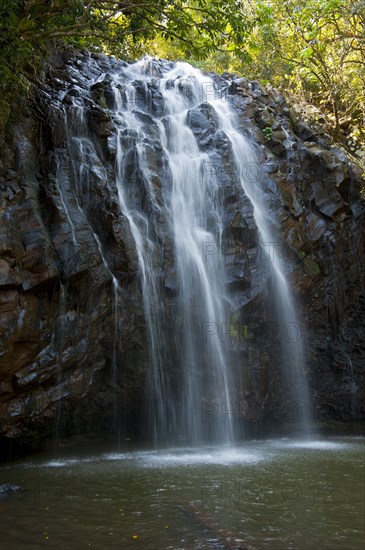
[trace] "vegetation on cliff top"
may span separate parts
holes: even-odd
[[[351,140],[354,150],[360,154],[365,138],[365,0],[176,0],[124,0],[117,2],[109,0],[3,0],[0,7],[0,134],[12,112],[10,105],[15,89],[28,93],[42,60],[51,48],[62,43],[99,50],[129,59],[135,58],[146,52],[172,59],[184,59],[204,69],[220,71],[231,71],[272,84],[294,95],[298,103],[315,106],[314,116],[325,122],[337,138]]]

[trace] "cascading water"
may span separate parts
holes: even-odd
[[[275,318],[281,326],[281,357],[282,369],[297,413],[296,424],[308,430],[311,423],[308,390],[304,373],[305,355],[294,303],[285,274],[285,264],[281,259],[268,204],[265,178],[253,178],[249,171],[259,166],[254,148],[239,128],[238,111],[217,88],[228,83],[206,76],[186,63],[174,64],[146,58],[132,65],[114,64],[115,70],[95,78],[91,90],[108,89],[103,108],[102,121],[111,120],[115,130],[107,132],[107,144],[96,141],[90,130],[90,118],[78,93],[67,98],[66,137],[69,158],[57,157],[57,183],[62,207],[71,226],[73,254],[77,261],[80,245],[72,222],[76,218],[92,234],[106,272],[111,279],[114,291],[113,309],[114,335],[111,357],[113,386],[118,384],[118,313],[126,294],[121,284],[129,274],[121,276],[106,245],[107,234],[99,238],[100,222],[93,215],[96,204],[90,201],[90,187],[115,195],[116,188],[121,227],[128,226],[133,262],[137,262],[148,343],[146,394],[146,412],[151,435],[156,445],[179,444],[196,446],[205,443],[232,444],[241,437],[243,421],[252,406],[244,383],[251,377],[251,386],[258,385],[247,364],[250,355],[261,357],[257,345],[250,347],[248,325],[236,328],[234,319],[251,323],[244,305],[256,297],[266,302],[267,318]],[[259,234],[266,261],[252,268],[258,248],[251,238]],[[244,255],[238,270],[229,248],[230,238]],[[116,433],[121,409],[116,399],[113,407]],[[246,228],[249,234],[247,243],[241,234]],[[243,291],[239,298],[235,293],[237,284]],[[106,165],[114,158],[114,170]],[[291,337],[290,328],[296,330],[296,337]],[[267,393],[261,395],[263,403],[267,400]],[[237,226],[240,232],[232,236]]]
[[[117,184],[121,211],[127,217],[136,246],[150,350],[150,364],[148,370],[149,419],[156,442],[182,442],[195,445],[205,442],[232,443],[235,438],[235,422],[238,411],[235,384],[235,364],[220,330],[229,324],[231,302],[227,289],[227,279],[221,253],[212,254],[221,246],[224,212],[219,200],[220,182],[219,171],[210,170],[207,178],[207,167],[222,165],[228,160],[234,167],[257,165],[256,157],[246,138],[235,129],[232,110],[216,93],[213,80],[185,63],[163,65],[146,58],[112,77],[115,119],[118,126],[117,147]],[[294,388],[295,399],[302,426],[310,426],[309,400],[307,385],[303,371],[305,355],[301,338],[282,340],[282,359],[288,380]],[[159,225],[162,218],[173,239],[174,309],[174,325],[166,317],[166,297],[163,293],[159,269],[164,258],[158,258]],[[275,254],[270,258],[273,290],[279,320],[283,327],[298,326],[294,304],[279,256]],[[239,175],[238,181],[253,207],[254,219],[264,245],[275,243],[264,195],[258,183]],[[191,112],[198,106],[202,106],[225,144],[223,152],[210,140],[203,148],[195,136]],[[160,196],[155,175],[149,168],[151,133],[165,172],[164,193]],[[167,347],[174,347],[173,358],[178,364],[175,380],[166,370]],[[129,190],[131,176],[144,191],[144,201]],[[157,91],[160,104],[153,103]]]
[[[312,421],[309,392],[305,372],[306,361],[304,343],[304,332],[298,319],[294,300],[285,274],[283,256],[280,245],[273,229],[273,221],[266,203],[263,189],[264,181],[258,165],[256,156],[252,148],[243,135],[234,128],[232,112],[227,111],[220,102],[215,102],[215,108],[219,116],[221,125],[231,142],[233,155],[240,181],[246,195],[252,203],[254,218],[260,234],[262,249],[270,265],[273,283],[273,298],[281,336],[281,354],[282,368],[288,383],[292,388],[294,401],[290,404],[293,411],[293,416],[297,418],[302,430],[308,435],[311,431]]]
[[[150,347],[149,390],[151,394],[149,411],[155,440],[178,440],[197,445],[203,441],[230,442],[234,436],[232,418],[218,416],[208,429],[202,419],[205,403],[223,402],[228,411],[232,410],[228,358],[219,337],[203,343],[202,334],[205,325],[221,326],[225,321],[227,300],[224,271],[217,255],[215,263],[205,261],[204,248],[208,243],[214,243],[219,237],[219,223],[209,232],[208,227],[212,215],[218,221],[222,215],[216,199],[218,181],[208,187],[202,178],[202,169],[209,156],[200,151],[193,133],[185,122],[189,106],[200,104],[201,82],[196,78],[198,73],[190,67],[190,73],[183,74],[188,64],[169,71],[160,81],[164,102],[163,120],[155,119],[156,135],[169,170],[170,192],[163,205],[158,204],[146,159],[148,155],[146,143],[139,116],[133,110],[135,106],[135,90],[130,82],[127,86],[124,101],[116,77],[114,83],[117,117],[121,127],[118,132],[117,151],[117,181],[121,210],[127,216],[135,242],[138,257]],[[128,179],[126,158],[134,153],[142,185],[147,188],[154,217],[164,215],[174,239],[176,285],[179,290],[176,312],[178,318],[179,332],[176,349],[181,368],[178,382],[169,380],[164,363],[167,327],[164,321],[164,309],[155,267],[154,227],[150,227],[150,218],[142,210],[138,210],[127,190]],[[130,67],[128,74],[130,81],[135,78],[150,80],[144,69],[144,61]],[[190,89],[194,97],[185,96]]]
[[[74,219],[81,220],[84,226],[89,230],[93,237],[95,247],[102,260],[102,264],[112,283],[113,295],[112,305],[114,322],[113,339],[111,357],[112,375],[111,383],[116,388],[117,384],[118,319],[118,310],[120,298],[123,293],[120,283],[113,273],[106,256],[103,245],[90,220],[90,214],[87,209],[90,208],[89,193],[90,178],[96,174],[104,176],[105,171],[101,164],[97,165],[90,160],[97,158],[93,144],[88,135],[88,126],[84,108],[77,104],[73,103],[66,112],[65,122],[66,148],[68,155],[67,159],[62,155],[56,156],[56,176],[54,180],[56,191],[59,197],[63,212],[71,229],[72,243],[69,244],[67,255],[64,259],[64,270],[72,269],[74,265],[80,260],[79,255],[81,247],[75,228]],[[66,292],[66,286],[60,283],[59,326],[57,331],[58,339],[58,348],[62,349],[62,343],[68,320],[65,314]],[[56,442],[60,434],[60,426],[62,418],[62,380],[61,371],[59,367],[58,382],[59,390],[57,398],[57,406],[55,436]],[[120,415],[116,389],[113,407],[115,424],[113,427],[116,434],[121,429],[116,423]]]

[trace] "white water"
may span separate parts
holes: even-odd
[[[56,412],[54,432],[55,444],[59,436],[61,417],[62,419],[62,386],[63,378],[62,367],[60,359],[64,343],[65,333],[66,302],[67,294],[67,287],[62,283],[60,283],[59,293],[58,316],[58,321],[56,337],[57,363],[57,372],[56,376],[57,382],[56,405]]]
[[[199,446],[208,443],[231,446],[238,440],[241,399],[245,388],[236,387],[241,358],[233,355],[219,329],[230,326],[232,300],[227,289],[228,279],[220,252],[225,215],[219,192],[227,185],[235,186],[237,193],[244,193],[251,202],[264,253],[269,260],[272,280],[270,302],[281,328],[282,371],[296,408],[301,430],[309,431],[311,423],[309,392],[305,375],[305,349],[302,330],[296,312],[296,307],[285,274],[285,268],[268,206],[262,176],[253,146],[235,127],[237,112],[217,93],[212,79],[185,63],[162,64],[146,58],[109,76],[114,94],[113,119],[117,129],[115,171],[120,210],[128,221],[138,261],[140,288],[143,297],[149,352],[147,357],[146,418],[155,444]],[[85,110],[75,100],[66,117],[68,146],[72,176],[69,180],[61,165],[57,183],[62,205],[71,228],[74,247],[78,245],[73,216],[79,216],[93,235],[105,269],[113,284],[114,331],[112,357],[113,381],[117,382],[118,320],[118,304],[124,293],[108,261],[106,252],[90,218],[89,205],[89,187],[95,178],[105,184],[109,177],[93,143]],[[218,147],[211,140],[202,151],[189,123],[192,110],[202,105],[215,125],[222,138]],[[169,309],[163,278],[166,274],[166,260],[171,264],[173,314]],[[170,257],[165,257],[166,233],[172,242]],[[161,96],[160,110],[153,103],[156,90]],[[65,200],[73,184],[73,203]],[[117,396],[114,405],[114,418],[118,417]]]
[[[304,345],[304,332],[297,316],[293,296],[285,275],[280,243],[273,230],[273,221],[265,201],[265,196],[263,190],[263,176],[256,157],[252,148],[245,137],[234,128],[233,115],[219,100],[215,105],[215,109],[219,113],[221,125],[231,142],[235,161],[239,171],[240,182],[245,193],[252,203],[254,210],[254,218],[261,237],[261,246],[269,261],[273,281],[274,299],[278,321],[280,325],[282,360],[282,367],[288,384],[293,390],[297,415],[301,422],[301,427],[306,433],[310,433],[312,423],[308,385],[305,373],[306,360]]]
[[[155,119],[160,144],[168,164],[171,181],[169,201],[163,205],[174,241],[176,279],[179,290],[178,312],[181,342],[179,342],[181,372],[175,393],[167,376],[164,360],[163,308],[154,265],[155,246],[150,230],[148,217],[128,199],[125,157],[133,150],[153,207],[158,215],[161,208],[156,199],[146,160],[145,138],[138,117],[133,114],[134,103],[133,86],[127,84],[126,106],[115,78],[115,92],[117,117],[122,127],[119,131],[117,156],[118,190],[121,209],[128,219],[137,251],[150,347],[149,388],[151,394],[149,411],[155,442],[176,440],[195,445],[205,440],[229,443],[233,440],[233,423],[230,415],[222,419],[219,415],[208,429],[202,420],[202,410],[206,402],[224,402],[227,411],[232,410],[228,358],[219,337],[203,344],[202,331],[205,324],[210,323],[220,326],[226,321],[225,306],[227,302],[224,273],[218,254],[214,262],[205,262],[204,245],[216,242],[217,235],[207,230],[208,221],[213,211],[218,221],[221,216],[220,206],[215,199],[218,186],[218,181],[208,187],[202,178],[202,167],[209,157],[200,151],[193,134],[185,122],[189,107],[200,103],[203,76],[187,64],[179,64],[160,80],[160,89],[164,98],[164,122]],[[142,61],[131,67],[128,72],[129,80],[144,78],[149,65]],[[193,93],[193,98],[184,95],[188,87]]]
[[[128,452],[97,452],[93,454],[78,453],[44,461],[44,457],[40,456],[33,462],[21,462],[15,465],[16,468],[58,468],[69,467],[91,463],[122,463],[132,465],[136,468],[188,467],[194,465],[219,465],[223,466],[248,465],[262,462],[287,461],[293,457],[301,455],[305,452],[309,455],[333,456],[334,453],[342,453],[343,456],[356,450],[363,451],[364,438],[360,437],[339,438],[335,437],[309,440],[284,438],[276,439],[251,440],[231,448],[225,448],[221,446],[191,447],[180,447],[158,450],[148,450]]]
[[[117,184],[121,211],[127,217],[136,246],[150,350],[148,373],[149,408],[148,416],[155,441],[196,445],[206,442],[232,444],[235,439],[236,402],[233,372],[235,367],[221,338],[203,338],[204,327],[224,327],[229,321],[229,300],[224,269],[220,254],[206,256],[205,251],[212,247],[218,250],[222,238],[223,212],[218,198],[219,178],[214,172],[202,178],[205,168],[218,158],[223,168],[223,159],[219,150],[202,151],[187,123],[188,111],[202,103],[209,103],[221,129],[230,142],[232,163],[239,171],[240,184],[253,205],[255,221],[263,243],[272,246],[264,249],[270,256],[274,298],[278,318],[285,335],[291,326],[301,330],[295,311],[295,306],[280,258],[277,245],[260,180],[245,177],[242,167],[257,166],[256,156],[247,139],[235,129],[233,110],[215,94],[213,81],[186,63],[178,63],[171,69],[168,65],[159,79],[154,78],[154,62],[148,57],[112,77],[115,100],[115,119],[119,127],[117,143]],[[157,239],[151,219],[155,220],[162,215],[167,219],[174,242],[176,285],[178,289],[177,325],[179,332],[173,336],[180,341],[176,342],[178,370],[178,379],[174,381],[169,378],[165,361],[166,342],[171,336],[166,325],[165,312],[158,274]],[[168,170],[169,193],[164,195],[164,203],[159,202],[147,159],[150,143],[137,112],[141,108],[136,95],[136,83],[142,88],[146,97],[145,110],[151,114],[151,95],[149,84],[157,84],[163,98],[163,115],[151,117],[158,145]],[[290,338],[284,336],[281,343],[283,368],[288,384],[293,390],[302,426],[308,430],[310,423],[308,388],[304,373],[305,355],[302,337]],[[144,189],[149,201],[149,214],[139,197],[133,196],[129,170],[131,154],[136,166],[133,176]],[[209,422],[204,422],[204,410],[209,412]]]

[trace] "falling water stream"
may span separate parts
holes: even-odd
[[[102,74],[93,83],[107,82],[112,96],[108,98],[108,108],[116,129],[113,138],[115,145],[115,181],[107,184],[116,187],[120,213],[127,221],[135,247],[148,341],[146,397],[146,416],[154,446],[218,444],[232,446],[242,437],[242,430],[238,423],[244,390],[238,370],[243,366],[238,353],[233,353],[228,337],[232,313],[238,309],[229,290],[229,278],[222,248],[227,213],[222,200],[222,191],[229,187],[247,202],[258,233],[262,251],[269,265],[264,278],[271,279],[267,308],[281,326],[281,372],[297,409],[297,429],[310,433],[311,419],[308,386],[305,374],[304,335],[297,316],[295,303],[287,281],[272,211],[267,199],[267,179],[263,176],[253,143],[239,129],[237,113],[215,80],[186,63],[168,63],[147,57],[134,64],[121,66],[113,73]],[[89,204],[89,186],[108,181],[109,174],[98,156],[86,113],[76,96],[67,107],[65,120],[67,156],[57,156],[56,186],[65,216],[71,227],[73,256],[77,262],[80,246],[73,221],[75,217],[93,234],[97,251],[113,286],[114,336],[111,356],[113,385],[117,388],[118,313],[123,293],[105,244],[100,237],[93,218],[93,204]],[[115,432],[119,429],[117,391],[114,406]],[[297,333],[289,338],[291,327]],[[165,289],[170,286],[170,297]]]
[[[204,327],[223,327],[229,320],[230,299],[227,289],[227,279],[221,253],[207,255],[210,246],[219,252],[221,242],[224,212],[218,197],[221,184],[218,170],[210,170],[208,178],[206,166],[224,165],[223,152],[214,144],[202,150],[189,123],[190,111],[202,104],[228,144],[231,165],[237,168],[232,185],[240,185],[253,206],[254,217],[263,244],[277,243],[260,181],[245,177],[241,167],[258,166],[256,155],[248,140],[235,128],[234,113],[218,92],[212,79],[185,63],[167,64],[162,67],[150,58],[145,58],[112,77],[115,119],[118,127],[117,144],[117,184],[121,211],[127,217],[136,247],[149,341],[150,361],[148,372],[149,417],[155,441],[169,443],[179,440],[195,446],[208,442],[231,444],[235,441],[235,422],[236,400],[233,362],[223,338],[219,334],[205,339]],[[175,384],[168,375],[165,362],[166,330],[164,301],[157,266],[161,259],[157,257],[158,221],[162,217],[166,220],[173,238],[174,265],[178,295],[176,309],[178,337],[175,352],[180,365],[179,380]],[[293,388],[303,427],[309,429],[310,421],[308,388],[304,373],[305,355],[301,338],[294,339],[282,338],[282,359],[284,374]],[[299,326],[294,303],[279,255],[276,248],[271,260],[272,286],[278,317],[282,326]],[[156,194],[155,183],[148,164],[150,142],[144,124],[147,115],[155,146],[160,151],[169,188],[161,203]],[[149,197],[148,207],[142,205],[142,201],[130,192],[130,159],[132,155],[135,166],[133,176]],[[162,109],[156,115],[151,106],[151,86],[157,86],[162,98]],[[203,409],[218,403],[220,407],[207,424],[202,421]],[[142,88],[145,97],[144,116],[137,95]]]

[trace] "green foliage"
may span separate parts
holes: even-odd
[[[47,2],[40,0],[29,0],[25,2],[18,0],[5,0],[1,9],[0,27],[2,38],[0,42],[0,49],[13,48],[18,52],[23,49],[28,50],[50,39],[60,38],[74,43],[79,40],[89,46],[94,46],[118,53],[122,44],[143,43],[157,35],[168,41],[179,40],[197,56],[202,58],[217,47],[222,46],[228,42],[238,48],[243,42],[248,20],[242,6],[235,0],[197,0],[189,1],[179,0],[172,2],[168,0],[126,0],[116,2],[111,0],[54,0]]]
[[[266,20],[255,25],[249,39],[248,50],[250,61],[242,64],[242,69],[248,76],[265,80],[294,94],[299,102],[308,102],[318,107],[336,137],[356,137],[359,143],[365,141],[364,127],[365,117],[365,0],[279,0],[271,0],[265,4],[269,9]],[[256,9],[261,9],[259,2]]]
[[[273,131],[271,127],[267,127],[262,130],[262,131],[264,135],[266,140],[270,142],[273,137]]]
[[[215,41],[213,49],[206,48],[204,61],[183,44],[175,41],[171,49],[160,41],[155,41],[149,46],[153,52],[171,58],[184,58],[203,69],[235,72],[289,91],[300,105],[308,103],[318,108],[335,137],[350,139],[360,148],[364,146],[365,136],[365,0],[252,0],[246,3],[244,30],[239,37],[226,33],[222,41]],[[199,30],[192,29],[191,40],[202,40]]]
[[[0,101],[0,135],[2,135],[6,130],[7,125],[9,120],[11,107],[9,102],[6,101],[2,99]]]

